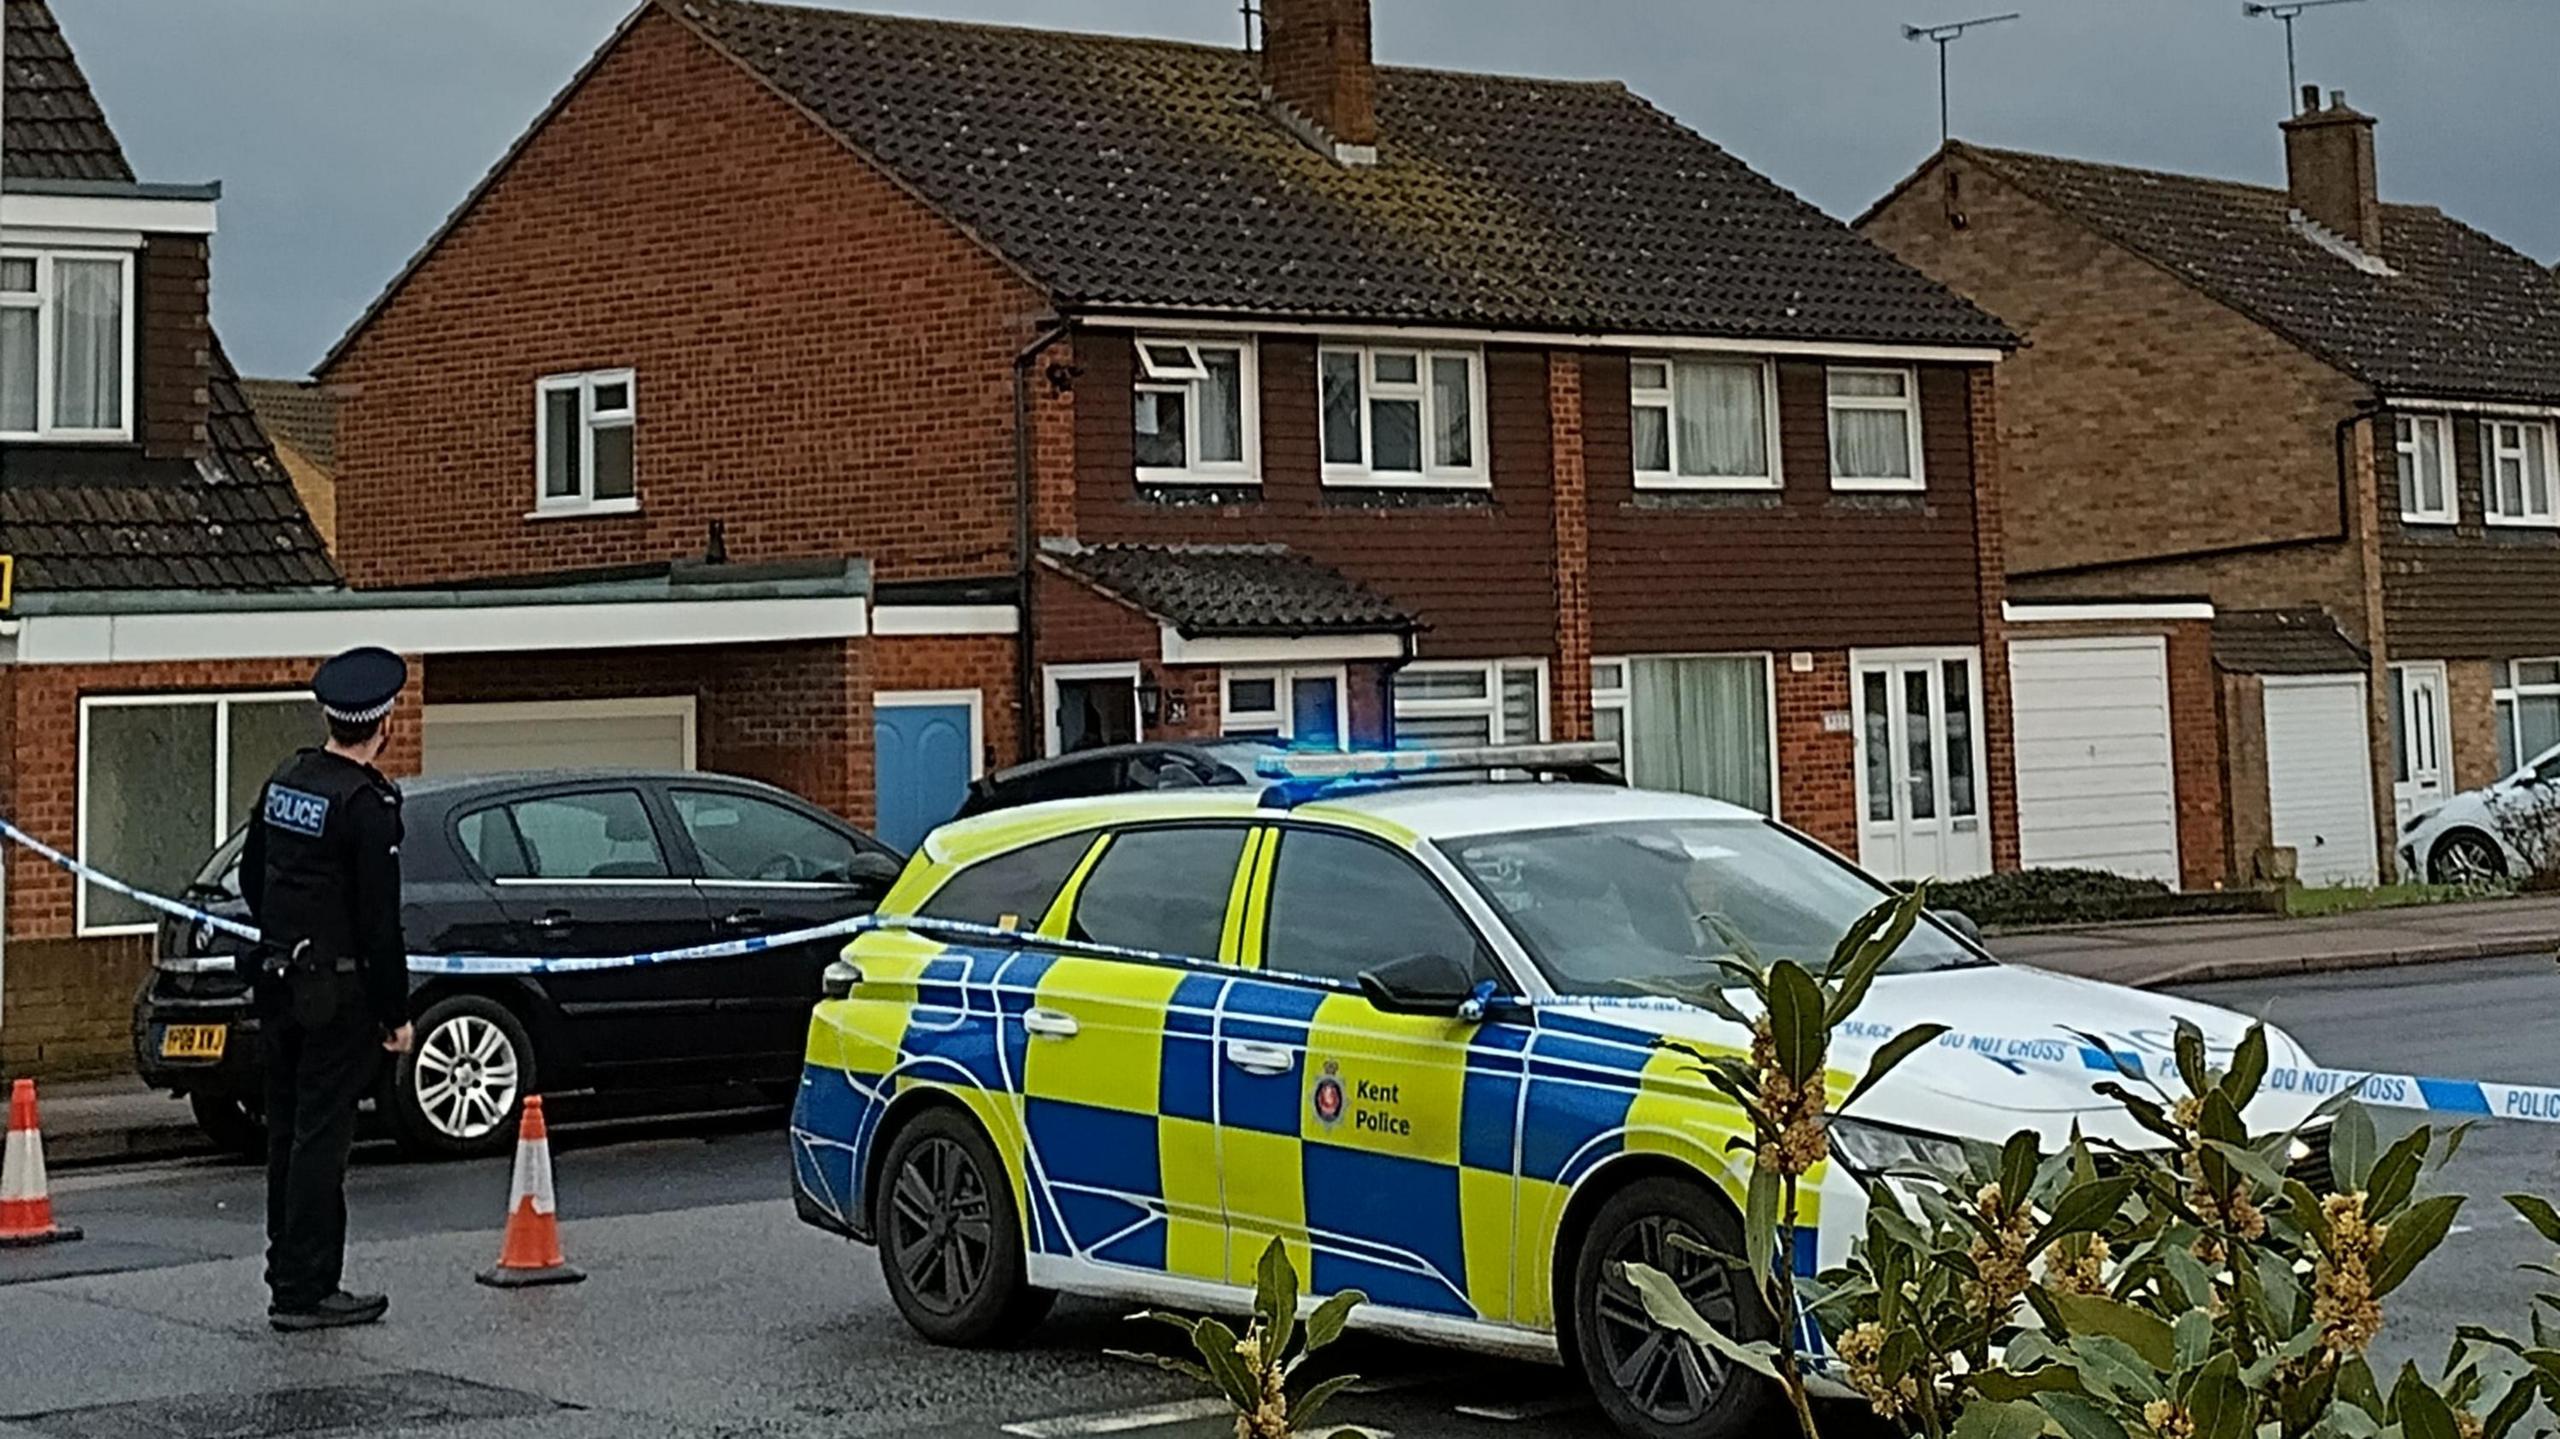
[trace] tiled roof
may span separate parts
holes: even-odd
[[[2344,635],[2332,618],[2318,607],[2222,612],[2214,618],[2212,636],[2215,663],[2223,670],[2237,673],[2286,674],[2362,673],[2369,667],[2367,654]]]
[[[2560,280],[2534,260],[2431,207],[2384,204],[2381,258],[2393,273],[2373,273],[2299,225],[2285,190],[1958,144],[1954,149],[2360,380],[2392,394],[2468,396],[2538,402],[2560,401]]]
[[[0,104],[5,104],[5,130],[0,130],[0,173],[12,178],[129,181],[135,178],[45,0],[0,0],[6,11],[0,15],[0,59],[5,61],[5,90],[0,92]]]
[[[217,342],[209,385],[209,450],[204,460],[153,460],[125,447],[13,444],[0,451],[0,552],[14,553],[21,590],[280,589],[336,585],[339,579]],[[44,0],[5,0],[5,30],[7,175],[23,178],[129,180],[133,176]]]
[[[1592,332],[1979,346],[2011,344],[2005,327],[1619,86],[1387,67],[1378,69],[1379,164],[1347,168],[1316,152],[1263,107],[1256,60],[1240,50],[1162,41],[921,20],[740,0],[660,0],[697,30],[1068,305]]]
[[[315,382],[243,377],[240,381],[241,390],[269,437],[293,447],[324,470],[334,471],[337,401]]]
[[[1415,617],[1378,593],[1306,556],[1277,545],[1083,545],[1054,541],[1042,554],[1047,563],[1166,622],[1189,637],[1288,635],[1311,633],[1404,633],[1420,628]]]

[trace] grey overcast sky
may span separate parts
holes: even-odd
[[[1955,133],[1984,143],[2279,184],[2285,62],[2279,25],[2241,18],[2239,0],[1375,0],[1378,56],[1389,63],[1620,80],[1834,215],[1853,216],[1923,158],[1937,140],[1931,47],[1905,42],[1898,27],[2017,8],[2026,18],[1968,36],[1954,51]],[[630,9],[634,0],[54,0],[56,11],[143,177],[225,182],[214,282],[217,324],[248,373],[302,375]],[[2436,204],[2546,262],[2560,254],[2560,0],[2370,0],[2312,12],[2298,23],[2303,73],[2380,117],[2382,189],[2394,201]],[[863,0],[863,9],[1236,43],[1242,32],[1234,0]]]

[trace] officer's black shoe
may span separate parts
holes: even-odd
[[[274,1329],[285,1333],[370,1324],[381,1319],[387,1310],[389,1301],[385,1295],[359,1295],[340,1290],[306,1308],[286,1309],[270,1307],[270,1323]]]

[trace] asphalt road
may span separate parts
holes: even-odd
[[[0,1439],[366,1432],[436,1439],[654,1439],[899,1435],[927,1439],[1066,1439],[1085,1434],[1207,1439],[1232,1431],[1185,1383],[1107,1353],[1155,1339],[1111,1306],[1067,1302],[1020,1352],[966,1355],[924,1345],[893,1314],[871,1254],[802,1228],[783,1199],[784,1143],[770,1113],[579,1130],[554,1137],[569,1256],[592,1276],[577,1287],[501,1295],[470,1281],[495,1256],[508,1164],[418,1165],[368,1150],[353,1175],[351,1283],[394,1293],[390,1322],[370,1330],[282,1339],[265,1329],[259,1280],[260,1175],[212,1160],[94,1171],[57,1179],[56,1205],[92,1236],[80,1244],[0,1255]],[[2209,987],[2196,997],[2266,1016],[2295,1032],[2325,1064],[2560,1084],[2548,1016],[2560,1007],[2560,971],[2544,958]],[[2532,1285],[2513,1268],[2544,1248],[2494,1197],[2515,1188],[2560,1194],[2560,1147],[2545,1127],[2483,1126],[2436,1185],[2481,1196],[2436,1261],[2391,1302],[2383,1358],[2421,1350],[2431,1363],[2457,1320],[2521,1326]],[[1557,1371],[1476,1361],[1384,1342],[1345,1341],[1339,1362],[1371,1383],[1327,1417],[1405,1436],[1484,1439],[1516,1434],[1596,1439],[1607,1431]],[[2384,1116],[2392,1133],[2419,1117]]]

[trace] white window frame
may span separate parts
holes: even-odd
[[[1689,491],[1742,490],[1783,490],[1776,368],[1771,361],[1743,356],[1657,353],[1630,357],[1630,440],[1632,445],[1635,411],[1651,408],[1662,410],[1667,432],[1670,466],[1669,470],[1634,469],[1634,486],[1640,490]],[[1760,371],[1767,473],[1756,476],[1694,476],[1681,473],[1676,370],[1680,363],[1756,367]],[[1636,366],[1662,365],[1666,386],[1658,388],[1636,386],[1634,378]]]
[[[534,408],[535,452],[535,507],[529,518],[627,513],[639,510],[636,432],[637,391],[635,370],[623,368],[549,375],[537,380]],[[574,391],[579,397],[579,453],[576,466],[578,489],[574,495],[554,497],[547,494],[551,439],[548,428],[547,403],[551,394]],[[594,440],[598,429],[634,429],[632,495],[599,500],[595,496]],[[608,385],[623,385],[626,404],[617,410],[600,410],[596,403],[596,390]]]
[[[1825,449],[1831,453],[1832,486],[1836,491],[1902,493],[1925,491],[1926,479],[1919,371],[1913,366],[1826,365],[1824,380],[1826,396],[1825,421]],[[1906,478],[1853,478],[1840,476],[1836,446],[1831,443],[1832,415],[1842,410],[1891,411],[1905,414],[1910,475]],[[1843,396],[1832,392],[1831,381],[1834,375],[1892,375],[1902,377],[1905,388],[1903,396]]]
[[[91,715],[99,709],[195,706],[211,706],[215,712],[212,739],[213,826],[205,847],[208,855],[229,837],[234,817],[226,814],[230,775],[229,737],[232,707],[241,704],[310,704],[309,692],[294,690],[180,692],[126,695],[82,696],[79,701],[75,811],[75,856],[90,862]],[[75,879],[75,934],[81,938],[155,933],[157,921],[93,925],[89,919],[91,884]]]
[[[1782,750],[1779,740],[1776,668],[1774,652],[1744,651],[1740,652],[1702,652],[1595,657],[1592,661],[1593,677],[1591,695],[1593,713],[1613,712],[1619,716],[1621,770],[1630,786],[1643,785],[1636,772],[1633,741],[1635,727],[1632,700],[1632,664],[1641,660],[1713,659],[1761,661],[1765,665],[1766,733],[1769,750],[1770,791],[1765,815],[1780,819],[1783,787]],[[1619,671],[1617,685],[1603,686],[1600,671],[1613,666]]]
[[[1063,753],[1058,718],[1061,681],[1125,680],[1131,691],[1134,741],[1143,742],[1146,736],[1147,723],[1140,692],[1143,684],[1141,663],[1132,661],[1048,665],[1043,668],[1043,716],[1045,757],[1056,757]]]
[[[2527,657],[2496,663],[2493,693],[2493,719],[2507,727],[2507,740],[2519,766],[2530,763],[2537,755],[2526,748],[2523,721],[2523,700],[2548,698],[2560,700],[2560,682],[2526,684],[2520,678],[2520,666],[2546,664],[2560,666],[2560,657]],[[2504,718],[2497,718],[2502,709]]]
[[[1135,466],[1138,482],[1153,485],[1260,485],[1258,342],[1253,337],[1149,335],[1134,340],[1133,395],[1153,391],[1185,393],[1185,467]],[[1239,352],[1239,418],[1242,460],[1207,462],[1200,460],[1200,390],[1208,371],[1199,353],[1204,348]],[[1187,363],[1177,366],[1159,362],[1173,358],[1172,351],[1179,351]]]
[[[0,259],[32,260],[37,268],[33,295],[0,295],[0,307],[33,310],[38,315],[36,429],[24,431],[0,431],[0,441],[128,442],[135,432],[136,347],[140,329],[135,310],[135,257],[129,250],[41,249],[0,246]],[[117,264],[121,277],[120,317],[123,327],[120,415],[124,423],[114,428],[72,428],[55,425],[58,309],[54,270],[59,260]]]
[[[1480,348],[1328,340],[1319,345],[1315,379],[1317,442],[1323,483],[1333,487],[1490,489],[1486,356]],[[1323,388],[1326,356],[1357,355],[1362,385],[1357,412],[1362,443],[1359,463],[1336,462],[1324,456]],[[1433,453],[1437,431],[1432,377],[1436,361],[1458,359],[1469,365],[1471,466],[1451,467],[1434,464]],[[1378,471],[1373,465],[1372,400],[1381,398],[1419,402],[1421,471]],[[1374,371],[1379,353],[1412,354],[1416,360],[1416,381],[1380,386]]]
[[[2460,516],[2458,466],[2454,427],[2449,415],[2404,413],[2395,416],[2395,449],[2400,465],[2401,516],[2405,523],[2447,525],[2458,524]],[[2431,509],[2417,503],[2412,484],[2418,468],[2418,428],[2425,427],[2435,434],[2443,497],[2443,506]]]
[[[1401,729],[1405,720],[1444,717],[1485,718],[1489,744],[1547,743],[1552,731],[1551,680],[1548,661],[1544,658],[1514,657],[1499,660],[1417,661],[1403,666],[1396,675],[1443,673],[1474,673],[1483,676],[1486,690],[1481,698],[1406,700],[1396,693],[1391,678],[1388,699],[1398,730],[1398,746],[1402,745]],[[1537,678],[1536,733],[1530,736],[1515,736],[1503,733],[1502,682],[1507,673],[1533,669]]]
[[[1339,748],[1348,751],[1351,747],[1346,666],[1242,667],[1221,670],[1220,729],[1221,735],[1274,733],[1284,741],[1295,742],[1294,686],[1301,681],[1328,681],[1334,686]],[[1237,709],[1233,692],[1238,682],[1268,681],[1274,685],[1274,709]]]
[[[2487,525],[2509,527],[2560,528],[2560,437],[2555,437],[2555,424],[2549,420],[2506,419],[2492,416],[2481,419],[2483,511]],[[2517,515],[2506,514],[2499,505],[2498,466],[2503,459],[2515,459],[2521,466],[2533,448],[2542,452],[2544,481],[2544,509]],[[2507,445],[2504,434],[2507,430],[2515,432],[2516,444]]]

